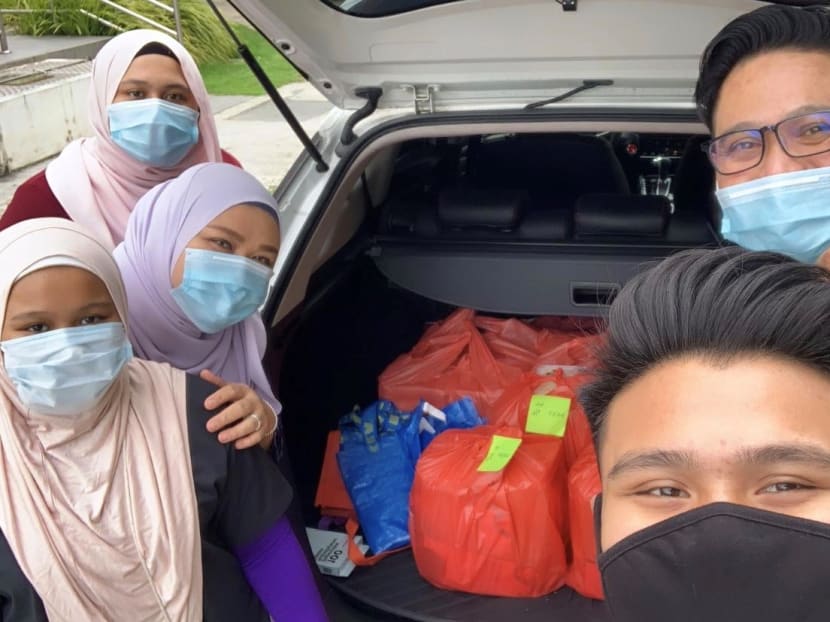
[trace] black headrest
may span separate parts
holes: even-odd
[[[505,229],[513,229],[522,217],[523,193],[518,190],[499,188],[486,189],[464,185],[445,189],[440,193],[438,203],[438,217],[443,226],[469,228],[477,227]]]
[[[578,237],[603,236],[663,236],[672,207],[665,196],[647,195],[587,194],[579,198],[574,209],[574,234]]]

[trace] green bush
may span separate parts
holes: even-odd
[[[33,12],[5,14],[4,19],[7,25],[12,27],[20,34],[36,36],[55,35],[94,36],[114,34],[113,30],[80,11],[87,11],[94,14],[103,14],[99,7],[106,6],[96,0],[0,0],[0,9],[19,9]]]
[[[97,0],[0,0],[0,8],[32,10],[26,13],[5,14],[4,20],[20,34],[37,36],[50,35],[67,35],[82,36],[113,35],[118,33],[88,14],[97,16],[124,29],[132,29],[150,26]],[[184,44],[198,63],[227,60],[235,56],[235,46],[210,8],[201,0],[179,0],[179,6]],[[173,15],[144,0],[117,0],[122,6],[173,29],[175,25]]]

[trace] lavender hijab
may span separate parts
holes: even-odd
[[[266,342],[266,331],[259,313],[216,334],[203,334],[184,313],[170,294],[173,267],[189,242],[214,219],[228,209],[242,203],[255,204],[269,211],[277,219],[277,206],[273,197],[252,175],[233,165],[221,163],[207,163],[193,166],[176,178],[156,186],[139,200],[130,216],[123,241],[113,252],[127,290],[130,338],[136,355],[147,360],[162,362],[195,374],[207,368],[228,382],[238,382],[249,386],[279,414],[281,407],[270,386],[262,365]]]

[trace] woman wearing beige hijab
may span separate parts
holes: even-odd
[[[0,621],[158,620],[195,622],[201,620],[326,620],[309,567],[284,514],[292,492],[271,460],[258,448],[239,451],[220,444],[204,428],[203,402],[213,387],[168,365],[134,359],[125,331],[126,297],[116,265],[103,244],[75,223],[61,219],[33,219],[0,232]]]

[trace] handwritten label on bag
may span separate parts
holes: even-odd
[[[558,396],[534,395],[530,401],[525,431],[531,433],[562,437],[565,432],[572,399]]]
[[[493,435],[487,455],[478,467],[478,472],[498,472],[505,468],[521,445],[522,439],[502,436],[498,435]]]

